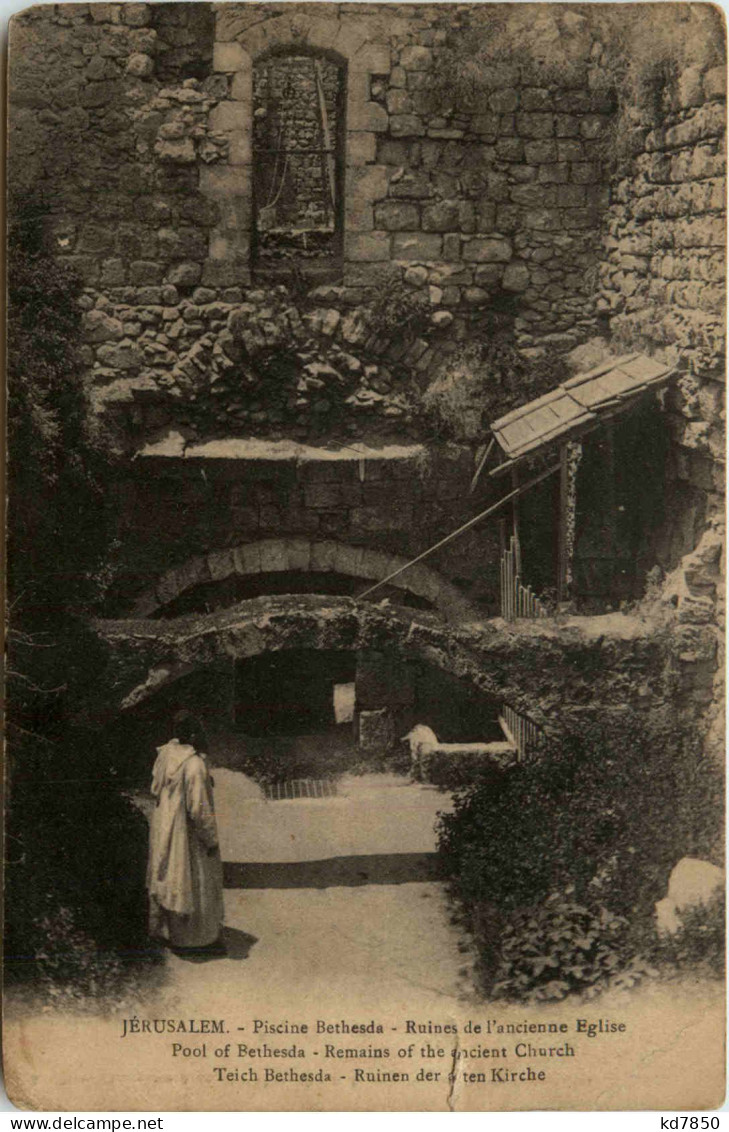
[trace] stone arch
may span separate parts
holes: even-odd
[[[95,629],[109,651],[109,661],[104,673],[103,714],[108,717],[136,707],[178,679],[219,660],[251,658],[267,652],[301,648],[346,651],[391,651],[406,659],[419,659],[527,715],[544,731],[554,730],[556,720],[545,713],[534,697],[534,672],[530,682],[509,676],[515,643],[499,634],[492,644],[493,652],[473,651],[466,629],[464,637],[429,614],[413,610],[403,611],[348,599],[296,595],[250,599],[218,613],[165,621],[96,621]]]
[[[130,611],[131,617],[150,617],[192,587],[237,576],[242,577],[258,574],[289,572],[331,573],[377,581],[406,565],[407,559],[381,551],[349,545],[329,540],[319,541],[302,538],[271,538],[197,556],[180,566],[166,571],[156,584],[137,598]],[[461,592],[432,569],[421,563],[409,568],[394,584],[404,590],[427,600],[449,621],[462,620],[474,614],[470,604]]]
[[[390,49],[385,34],[355,19],[326,19],[299,13],[279,15],[246,27],[247,16],[222,8],[217,11],[213,64],[214,72],[228,76],[228,98],[222,99],[210,114],[210,126],[229,141],[227,158],[200,171],[200,191],[218,206],[220,221],[211,234],[204,282],[213,285],[233,285],[250,282],[250,248],[252,171],[253,64],[258,58],[271,52],[300,49],[325,53],[347,68],[344,201],[346,217],[355,193],[358,204],[384,196],[385,167],[371,164],[376,160],[376,136],[388,130],[388,117],[384,108],[371,98],[371,76],[390,73]]]

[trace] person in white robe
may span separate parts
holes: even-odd
[[[212,781],[204,754],[199,750],[201,730],[192,717],[184,713],[175,720],[176,737],[159,748],[153,771],[151,791],[157,801],[150,825],[150,846],[147,879],[150,911],[150,934],[167,942],[175,950],[222,950],[220,939],[223,921],[223,883],[217,824],[214,809]]]

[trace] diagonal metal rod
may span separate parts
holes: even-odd
[[[543,480],[560,469],[561,464],[557,463],[526,483],[515,489],[485,510],[471,519],[431,547],[409,562],[358,595],[358,599],[366,597],[439,549],[493,513],[505,504],[530,489]]]

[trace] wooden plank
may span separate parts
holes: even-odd
[[[518,419],[527,413],[531,411],[533,407],[547,404],[564,396],[564,386],[560,385],[556,389],[549,392],[536,399],[516,408],[495,421],[492,425],[492,430],[500,428]]]
[[[572,389],[582,383],[591,380],[604,374],[616,368],[621,368],[641,356],[638,352],[614,357],[607,362],[601,364],[562,383],[563,389]]]
[[[656,359],[648,357],[644,355],[636,355],[635,358],[619,366],[629,377],[642,381],[656,378],[668,372],[672,369]]]

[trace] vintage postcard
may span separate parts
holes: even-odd
[[[9,693],[5,852],[4,1067],[11,1101],[30,1110],[391,1111],[715,1109],[724,1099],[723,621],[725,298],[725,25],[712,4],[94,3],[36,4],[10,20],[8,301],[9,439]]]

